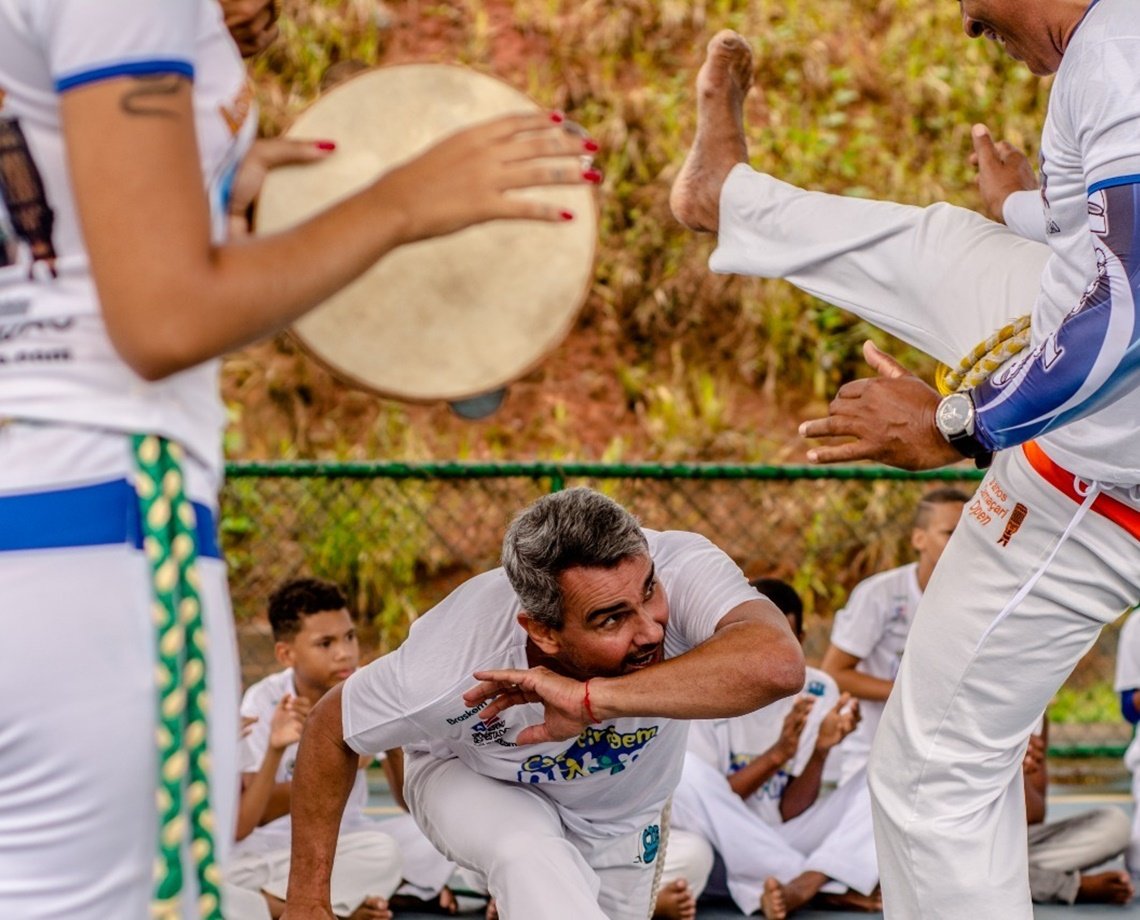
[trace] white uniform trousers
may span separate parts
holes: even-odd
[[[1128,846],[1131,822],[1122,810],[1109,806],[1082,812],[1067,819],[1031,825],[1028,831],[1029,875],[1032,900],[1041,903],[1058,902],[1074,904],[1079,890],[1081,871],[1100,865],[1122,854]]]
[[[870,774],[886,918],[897,920],[1000,917],[1004,920],[1028,920],[1032,915],[1028,881],[1021,759],[1035,721],[1103,626],[1140,598],[1140,543],[1124,529],[1060,493],[1030,466],[1022,450],[1001,452],[979,491],[1004,502],[1005,517],[973,505],[967,508],[921,601],[898,678],[873,745]],[[1011,316],[1028,311],[1036,296],[1048,250],[968,211],[944,205],[921,208],[804,192],[738,165],[722,189],[720,244],[710,263],[717,270],[787,278],[798,286],[847,309],[945,362],[956,361]],[[1028,509],[1021,528],[1004,541],[1004,526],[1017,503]]]
[[[412,813],[430,841],[454,862],[483,876],[504,920],[646,920],[650,913],[656,862],[639,861],[641,831],[616,837],[588,840],[571,833],[563,824],[553,803],[535,786],[497,780],[476,773],[457,759],[437,759],[425,753],[406,753],[405,796]]]
[[[662,887],[669,883],[678,879],[685,879],[694,897],[699,898],[707,886],[715,860],[715,853],[710,843],[703,835],[677,827],[672,818],[664,855],[664,864],[660,882]]]
[[[390,835],[397,845],[401,856],[403,882],[396,893],[417,897],[422,900],[430,900],[438,897],[455,872],[456,866],[436,849],[421,831],[413,816],[406,812],[383,821],[382,828],[384,833]]]
[[[729,892],[737,905],[745,914],[758,910],[766,878],[774,877],[784,885],[806,871],[819,871],[833,880],[823,890],[838,893],[851,889],[870,895],[878,881],[869,795],[864,775],[858,773],[849,783],[821,799],[802,814],[775,827],[763,821],[730,787],[726,776],[694,754],[687,753],[681,782],[674,794],[672,818],[674,827],[699,834],[710,842],[724,862]]]
[[[392,837],[380,831],[365,830],[344,833],[338,838],[331,879],[331,901],[334,914],[339,917],[349,917],[368,896],[389,899],[401,881],[401,853]],[[287,848],[262,853],[248,853],[237,856],[225,866],[224,873],[227,883],[249,892],[266,892],[281,900],[286,898],[291,853]],[[226,920],[258,920],[263,916],[255,902],[244,901],[242,907],[232,905],[226,915]],[[258,895],[258,899],[265,905],[265,900]]]
[[[148,917],[158,843],[155,649],[150,572],[143,550],[123,543],[0,551],[0,871],[0,918],[29,920],[143,920]],[[211,789],[218,857],[224,860],[232,843],[238,782],[236,759],[239,688],[235,640],[223,561],[201,557],[198,563],[209,663]],[[60,487],[44,480],[59,465],[72,476],[71,485],[129,474],[131,463],[126,436],[48,426],[0,425],[0,502],[15,493],[32,498]],[[198,917],[193,862],[184,852],[184,917]],[[66,498],[49,517],[37,522],[37,532],[59,525],[73,503]],[[8,483],[22,479],[36,487],[7,490]],[[192,492],[192,499],[212,503],[212,497]]]
[[[1130,842],[1125,854],[1125,862],[1134,879],[1140,879],[1140,769],[1133,773],[1132,784],[1133,815]]]

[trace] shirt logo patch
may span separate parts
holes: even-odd
[[[1028,507],[1022,503],[1018,502],[1014,507],[1007,522],[1002,535],[996,543],[1001,546],[1008,546],[1011,539],[1020,528],[1028,513]]]
[[[648,865],[654,862],[658,854],[660,843],[660,827],[656,823],[646,827],[642,832],[640,842],[641,851],[637,862]]]
[[[472,741],[477,746],[499,742],[507,732],[507,724],[496,715],[488,719],[471,725]]]
[[[620,773],[637,760],[644,748],[658,735],[659,726],[652,726],[625,733],[619,732],[611,725],[604,728],[587,727],[567,750],[555,756],[536,754],[523,761],[518,772],[518,781],[536,783],[575,779],[601,772]]]

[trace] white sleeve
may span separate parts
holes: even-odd
[[[423,740],[424,734],[412,719],[406,700],[408,695],[404,678],[406,651],[410,645],[406,642],[401,647],[358,670],[344,681],[342,695],[342,725],[345,742],[359,754],[373,754]]]
[[[1083,55],[1081,79],[1073,81],[1072,103],[1069,112],[1079,144],[1086,185],[1089,192],[1114,184],[1140,181],[1140,137],[1136,131],[1140,121],[1140,37],[1131,35],[1105,36]]]
[[[879,580],[861,583],[852,590],[847,605],[838,611],[835,617],[829,642],[840,650],[860,659],[866,658],[882,638],[890,611],[887,605],[880,602],[880,592],[875,588],[883,583]]]
[[[814,752],[822,720],[837,703],[839,695],[838,688],[833,679],[824,673],[810,668],[803,693],[813,698],[814,702],[799,740],[796,755],[788,766],[788,772],[794,776],[800,776]]]
[[[193,78],[195,47],[204,0],[48,0],[25,0],[24,5],[33,36],[41,42],[57,92],[115,77],[128,75],[179,74]]]
[[[695,720],[690,723],[687,745],[688,752],[710,765],[723,775],[727,775],[730,767],[729,760],[727,731],[728,721],[721,719]]]
[[[1140,616],[1134,611],[1126,621],[1120,632],[1117,654],[1114,689],[1118,692],[1140,688]]]
[[[1008,195],[1003,205],[1003,220],[1008,228],[1021,237],[1043,243],[1047,243],[1046,222],[1040,190],[1019,190]]]
[[[704,537],[693,533],[670,532],[661,535],[661,539],[682,542],[675,556],[671,556],[660,573],[667,595],[670,613],[669,627],[685,648],[692,648],[711,637],[723,617],[743,603],[760,599],[761,595],[750,585],[737,564],[725,553]]]
[[[253,723],[248,733],[240,740],[238,750],[238,767],[240,773],[253,773],[259,770],[264,760],[268,745],[272,719],[276,704],[263,692],[260,684],[254,684],[244,695],[240,709],[241,717],[256,717],[257,721]]]

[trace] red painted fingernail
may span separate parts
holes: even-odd
[[[560,124],[564,122],[565,116],[560,112],[557,111],[550,113],[550,120],[556,124]]]
[[[335,150],[337,145],[334,141],[322,140],[324,141],[317,141],[315,145],[317,148],[323,151],[331,151]]]
[[[560,218],[564,221],[570,221],[574,219],[574,215],[572,211],[560,211]]]
[[[601,184],[603,177],[600,171],[590,169],[583,171],[582,176],[586,181],[597,184]]]
[[[583,142],[583,148],[588,152],[597,152],[600,148],[599,144],[596,141],[588,139]]]

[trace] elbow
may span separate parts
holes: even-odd
[[[157,323],[143,335],[117,333],[108,325],[111,341],[118,355],[129,368],[146,382],[155,383],[207,360],[211,356],[198,354],[188,337],[163,328],[162,323]]]
[[[779,648],[769,646],[756,688],[756,695],[759,700],[756,708],[767,705],[777,700],[799,693],[803,688],[806,680],[805,661],[802,649],[793,638],[785,643],[781,643]]]

